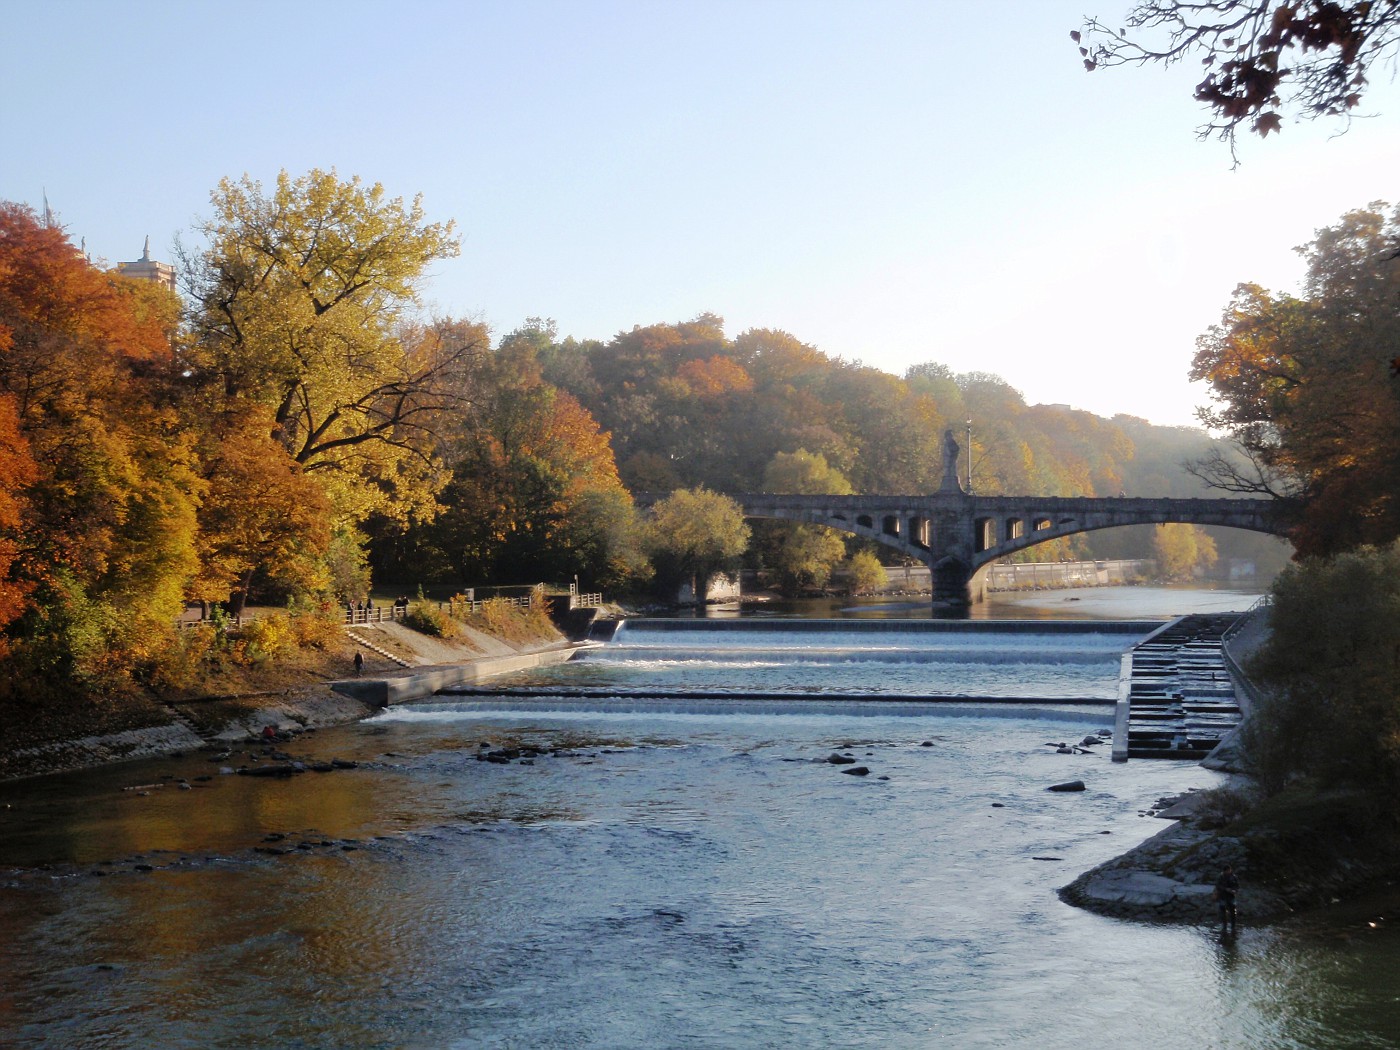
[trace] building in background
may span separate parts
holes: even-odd
[[[128,262],[118,262],[117,269],[122,275],[137,279],[150,280],[163,284],[173,292],[176,291],[175,269],[171,264],[152,260],[149,253],[149,235],[145,240],[142,257],[138,261]]]

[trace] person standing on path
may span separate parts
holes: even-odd
[[[356,676],[360,676],[362,672],[364,661],[362,653],[358,650],[354,653],[353,663]]]

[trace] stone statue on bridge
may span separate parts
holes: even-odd
[[[943,442],[944,448],[943,461],[943,473],[940,488],[940,492],[963,492],[958,475],[958,459],[960,451],[960,447],[954,436],[953,430],[950,428],[945,431]]]

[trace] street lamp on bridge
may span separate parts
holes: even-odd
[[[970,418],[966,420],[967,463],[966,478],[966,490],[969,495],[973,495],[973,457],[972,434],[972,422]]]

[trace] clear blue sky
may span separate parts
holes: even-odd
[[[437,268],[426,291],[435,312],[480,318],[502,335],[530,316],[554,317],[562,334],[605,339],[631,326],[720,313],[731,336],[754,326],[782,328],[826,352],[896,373],[923,360],[1002,374],[1029,399],[1185,425],[1205,394],[1185,381],[1197,334],[1216,321],[1238,281],[1293,291],[1303,270],[1292,248],[1351,208],[1400,196],[1400,89],[1380,70],[1363,119],[1337,139],[1332,125],[1286,124],[1280,137],[1243,140],[1238,171],[1224,145],[1194,139],[1204,115],[1189,97],[1196,69],[1083,71],[1068,34],[1088,11],[1114,20],[1130,0],[1005,0],[999,3],[786,0],[605,2],[104,2],[0,0],[8,52],[0,70],[0,197],[40,206],[43,191],[72,237],[109,262],[136,258],[148,233],[154,257],[170,259],[172,238],[208,210],[208,194],[221,177],[329,168],[382,183],[394,195],[422,194],[429,217],[457,221],[463,255]]]

